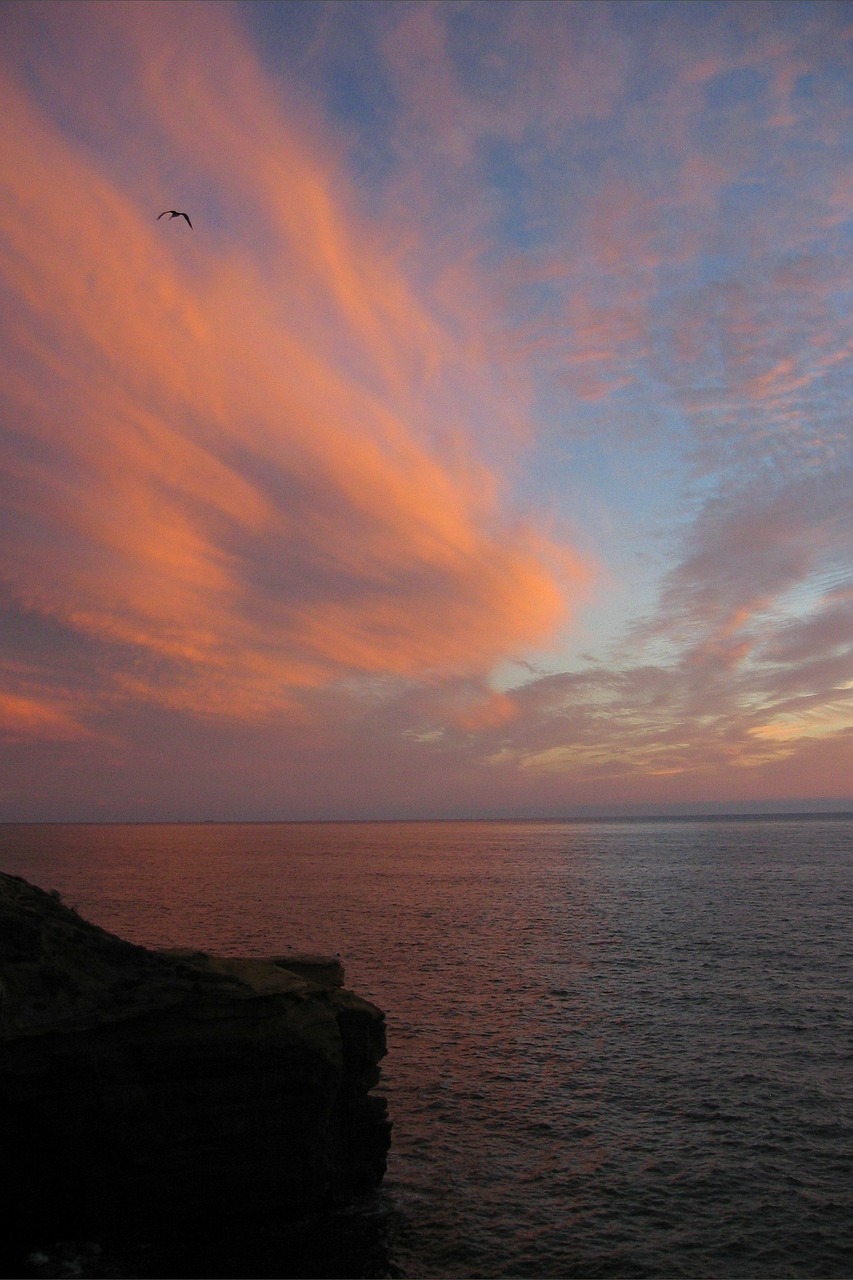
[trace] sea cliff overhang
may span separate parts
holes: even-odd
[[[344,988],[340,963],[325,957],[279,955],[268,960],[218,957],[194,951],[157,952],[133,945],[87,922],[57,898],[19,878],[0,874],[0,1167],[5,1187],[5,1220],[18,1239],[86,1235],[209,1220],[220,1230],[263,1218],[289,1219],[350,1199],[380,1184],[391,1134],[384,1098],[372,1096],[385,1050],[385,1019],[381,1009]]]

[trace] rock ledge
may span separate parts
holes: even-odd
[[[87,922],[51,895],[14,876],[0,874],[0,1167],[5,1187],[6,1220],[20,1239],[97,1236],[101,1233],[214,1222],[218,1232],[262,1218],[294,1219],[376,1187],[384,1174],[390,1131],[384,1099],[369,1094],[380,1078],[379,1061],[386,1051],[383,1012],[342,987],[343,971],[336,958],[280,955],[267,960],[225,958],[192,951],[155,952],[135,946]]]

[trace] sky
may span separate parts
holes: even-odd
[[[0,5],[0,821],[235,820],[586,816],[853,809],[853,456],[850,413],[853,334],[853,9],[845,3],[507,2],[76,3]]]

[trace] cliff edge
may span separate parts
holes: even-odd
[[[376,1187],[384,1174],[390,1131],[384,1099],[371,1096],[385,1049],[384,1015],[377,1007],[342,988],[343,973],[336,961],[318,957],[282,956],[264,960],[222,958],[191,951],[154,952],[127,942],[83,920],[57,898],[18,878],[0,873],[0,1157],[6,1222],[19,1239],[75,1237],[212,1222],[221,1231],[262,1218],[293,1219]]]

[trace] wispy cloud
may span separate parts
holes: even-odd
[[[508,650],[547,638],[564,616],[566,592],[586,574],[570,554],[501,509],[500,479],[466,441],[465,420],[435,421],[465,406],[440,400],[454,380],[488,414],[482,384],[455,356],[453,339],[385,255],[374,231],[347,207],[346,184],[332,154],[292,128],[226,11],[132,7],[76,8],[75,133],[62,126],[63,84],[48,115],[10,75],[4,79],[3,234],[2,283],[6,305],[3,369],[14,425],[3,434],[6,581],[17,602],[104,646],[104,678],[121,698],[251,718],[282,710],[304,689],[357,673],[434,677],[446,672],[485,671]],[[127,156],[89,86],[101,50],[87,46],[91,28],[114,48],[113,63],[127,73],[115,112],[136,118]],[[154,220],[179,167],[185,188],[219,211],[213,224],[194,207],[196,229]]]
[[[114,812],[181,812],[180,760],[197,805],[250,813],[503,812],[849,794],[853,681],[850,387],[853,277],[850,228],[853,28],[843,6],[406,5],[288,6],[69,3],[7,6],[0,66],[0,395],[0,709],[14,812],[41,813],[37,760],[62,761],[81,812],[100,812],[92,778],[108,767]],[[609,627],[583,636],[585,657],[567,657],[567,623],[592,598]],[[169,207],[187,208],[197,229],[155,218]]]

